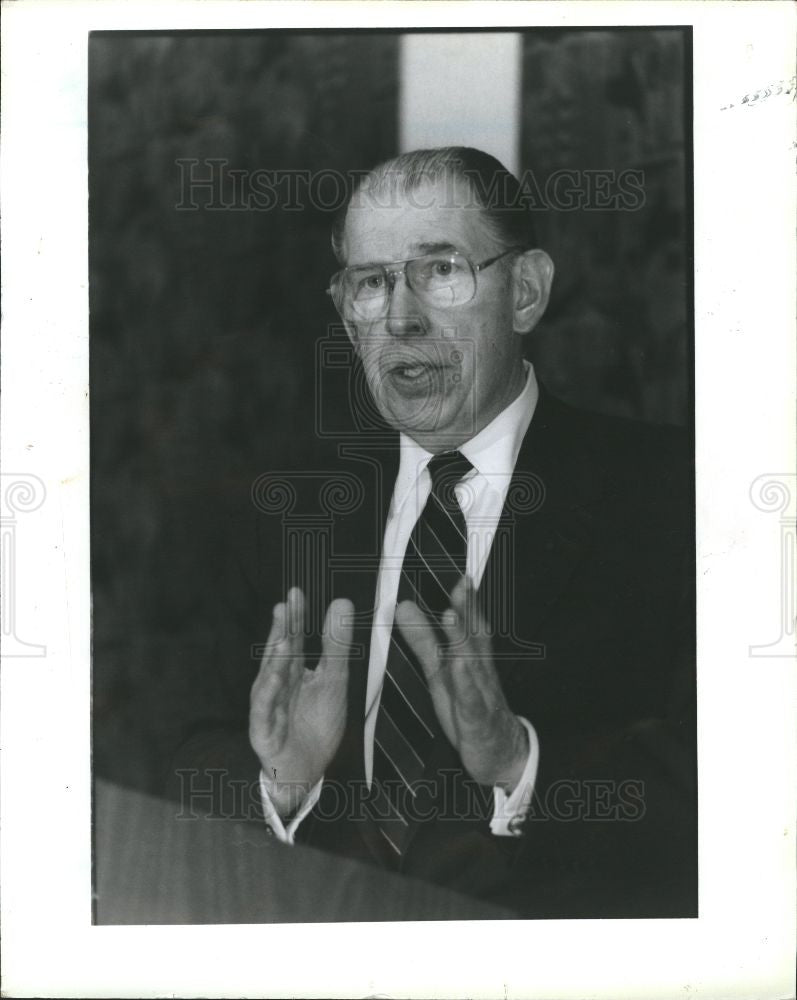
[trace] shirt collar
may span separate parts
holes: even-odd
[[[505,491],[514,469],[523,439],[532,419],[539,396],[539,390],[533,366],[530,362],[524,361],[526,376],[525,385],[518,397],[472,438],[460,446],[459,450],[471,463],[477,472],[493,483],[497,488]],[[394,508],[399,510],[433,455],[405,434],[400,433],[400,465],[394,489]]]

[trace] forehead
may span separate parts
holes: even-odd
[[[460,179],[440,178],[434,182],[426,181],[405,193],[390,187],[363,192],[354,199],[347,214],[343,237],[343,248],[347,265],[401,260],[446,247],[453,247],[470,255],[478,256],[494,248],[495,242],[481,207],[476,204],[467,182]]]

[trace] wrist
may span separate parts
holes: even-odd
[[[314,782],[302,781],[293,782],[269,779],[267,771],[264,767],[263,772],[264,784],[270,800],[280,818],[284,822],[289,821],[300,808],[314,786]]]
[[[525,769],[530,751],[528,733],[517,717],[512,714],[512,735],[506,761],[499,771],[497,779],[492,783],[499,788],[509,796],[519,783]]]

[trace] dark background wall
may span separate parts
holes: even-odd
[[[335,264],[329,248],[330,212],[303,197],[300,211],[281,201],[266,211],[242,209],[233,187],[223,188],[228,210],[209,210],[206,194],[196,193],[197,211],[185,210],[184,160],[220,160],[241,171],[360,171],[397,152],[398,38],[396,34],[239,32],[216,34],[94,34],[89,48],[90,320],[92,447],[92,582],[94,609],[94,762],[97,773],[146,788],[156,788],[179,724],[193,716],[192,692],[208,669],[219,550],[225,545],[223,510],[250,491],[252,469],[279,468],[287,460],[313,462],[316,343],[337,320],[324,289]],[[688,423],[689,371],[688,199],[685,193],[684,42],[679,30],[632,31],[535,31],[524,36],[522,163],[540,181],[560,169],[644,170],[645,202],[637,211],[539,210],[538,239],[558,264],[551,310],[529,349],[539,372],[556,394],[585,407],[657,421]],[[348,402],[339,387],[324,405],[344,409]]]
[[[690,321],[691,211],[686,181],[691,179],[690,138],[686,133],[684,101],[691,100],[691,66],[682,30],[640,30],[529,32],[524,40],[521,162],[544,182],[558,172],[578,170],[584,189],[602,184],[596,174],[640,172],[644,178],[644,203],[632,210],[601,210],[599,193],[591,199],[591,207],[537,212],[538,239],[555,261],[557,271],[551,307],[531,346],[536,366],[551,390],[566,400],[589,409],[658,422],[688,424],[691,353]]]

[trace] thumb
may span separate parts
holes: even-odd
[[[321,664],[327,669],[331,668],[335,672],[346,672],[353,634],[354,605],[349,599],[339,598],[332,601],[327,610],[323,627]]]

